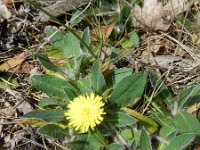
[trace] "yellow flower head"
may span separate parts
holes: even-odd
[[[88,131],[90,129],[88,128],[94,129],[95,126],[99,124],[100,124],[103,119],[102,115],[105,114],[104,109],[102,108],[104,105],[104,103],[102,101],[102,97],[97,95],[96,97],[94,93],[92,93],[88,96],[89,95],[84,96],[80,96],[76,97],[72,102],[71,100],[67,107],[69,108],[67,112],[64,114],[69,121],[69,125],[75,128],[75,130],[79,130],[83,133]]]

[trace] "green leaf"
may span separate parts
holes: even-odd
[[[131,7],[128,5],[124,5],[121,11],[120,10],[120,15],[119,22],[121,26],[125,26],[124,27],[128,33],[131,31],[131,23],[132,25],[131,16]]]
[[[146,128],[143,128],[140,135],[140,147],[145,150],[152,150],[152,147],[150,138],[146,130],[144,129]]]
[[[148,72],[149,78],[152,85],[155,91],[158,91],[157,95],[161,101],[162,101],[168,104],[171,104],[172,98],[171,94],[168,88],[164,83],[164,81],[163,81],[158,77],[157,76],[155,73],[155,71],[151,69],[149,69]]]
[[[23,116],[23,118],[30,118],[39,119],[49,122],[56,122],[66,120],[64,116],[64,112],[63,111],[53,110],[36,110],[38,111],[33,111],[28,113]]]
[[[132,3],[139,5],[143,3],[143,1],[141,0],[132,0]]]
[[[64,45],[64,44],[63,40],[66,35],[62,32],[57,29],[54,28],[50,28],[46,30],[46,33],[49,38],[50,36],[51,43],[52,41],[53,46],[61,50],[63,49]]]
[[[125,113],[121,112],[117,112],[116,114],[117,114],[118,121],[116,125],[116,126],[121,127],[133,124],[135,124],[138,120],[130,116]]]
[[[71,67],[74,69],[78,69],[78,68],[80,64],[80,58],[81,54],[80,41],[71,33],[67,33],[63,40],[64,44],[63,51],[64,49],[64,54],[66,58],[70,58],[69,62],[70,62]]]
[[[178,28],[183,27],[187,30],[191,32],[195,30],[194,29],[196,25],[195,26],[195,21],[193,21],[188,18],[187,18],[182,14],[181,14],[177,16],[176,19],[176,25]]]
[[[111,103],[111,104],[115,104],[123,106],[127,106],[130,102],[139,97],[142,95],[146,84],[146,75],[143,73],[139,73],[137,74],[131,75],[127,77],[126,77],[119,82],[116,87],[113,91],[113,92],[110,99]]]
[[[179,96],[178,100],[178,104],[179,108],[182,108],[190,106],[195,103],[199,102],[200,100],[200,84],[198,83],[196,84],[194,84],[189,87],[188,87],[182,92],[181,93]]]
[[[64,54],[64,52],[59,49],[56,48],[52,45],[54,44],[47,44],[47,46],[46,44],[44,48],[46,53],[48,57],[51,57],[64,60],[65,59]],[[65,64],[67,65],[67,61],[65,62],[63,62],[62,65]]]
[[[77,10],[72,16],[69,22],[70,22],[71,26],[77,25],[79,23],[84,19],[84,17],[82,13],[84,12]]]
[[[50,37],[51,41],[55,47],[63,51],[66,59],[68,59],[69,62],[72,69],[78,70],[79,68],[80,63],[81,59],[80,57],[81,55],[80,41],[79,40],[75,35],[70,32],[66,34],[64,34],[61,32],[56,30],[56,29],[51,28],[47,30],[47,35]]]
[[[66,57],[66,58],[73,57],[79,57],[81,53],[80,46],[80,41],[71,33],[67,33],[64,39],[63,39],[65,44],[64,47],[64,53]]]
[[[125,24],[127,20],[130,16],[131,12],[131,7],[126,5],[122,8],[120,16],[120,23]]]
[[[159,136],[160,134],[160,138],[161,136],[165,141],[169,142],[173,140],[176,136],[177,135],[177,131],[174,129],[167,126],[165,126],[161,128],[160,132]],[[160,141],[158,146],[158,150],[165,150],[165,149],[167,145],[167,143],[165,142]]]
[[[72,150],[100,150],[101,146],[104,146],[105,144],[103,135],[97,130],[98,131],[93,131],[88,134],[80,134],[76,135],[76,140],[73,142],[69,143],[69,148]]]
[[[128,38],[124,38],[121,40],[121,44],[123,48],[130,48],[134,46],[135,47],[139,47],[140,42],[139,39],[139,38],[136,32],[132,32],[130,33]]]
[[[130,127],[125,127],[127,128],[122,128],[120,129],[120,133],[123,138],[127,143],[127,144],[131,145],[132,142],[134,138],[133,129]]]
[[[111,57],[110,55],[111,59],[114,59],[115,57],[115,59],[119,57],[121,53],[121,50],[117,48],[113,47],[110,47],[111,55]]]
[[[80,134],[76,135],[76,139],[75,141],[68,144],[69,148],[72,150],[100,150],[101,146],[105,145],[104,139],[102,134],[98,131],[93,131],[92,133],[86,134]]]
[[[162,126],[166,126],[172,129],[176,130],[173,125],[173,116],[172,118],[171,114],[166,113],[162,114],[158,112],[155,112],[151,114],[153,115],[153,116],[158,123]]]
[[[45,98],[41,100],[40,100],[38,104],[40,107],[53,106],[51,105],[56,106],[63,106],[67,104],[61,101],[50,98]]]
[[[19,85],[15,77],[12,77],[12,76],[5,73],[6,74],[2,73],[1,72],[0,79],[0,89],[5,89],[9,88],[14,89]],[[10,83],[12,84],[7,84]]]
[[[103,75],[101,71],[101,64],[99,60],[97,60],[94,64],[92,68],[92,87],[95,92],[100,93],[101,93],[105,90],[106,86],[105,80]]]
[[[116,85],[117,84],[124,78],[132,74],[132,70],[133,72],[132,68],[128,68],[124,67],[125,68],[116,69],[110,77],[109,81],[113,82],[112,85]]]
[[[130,39],[134,47],[139,47],[140,42],[139,39],[138,34],[135,32],[131,32],[130,35]]]
[[[200,123],[198,119],[193,116],[193,115],[186,112],[180,112],[174,117],[174,121],[175,129],[176,127],[179,131],[180,132],[194,133],[195,135],[195,133],[200,134]]]
[[[160,136],[164,138],[169,136],[170,135],[175,132],[175,129],[171,128],[167,126],[163,126],[160,131]]]
[[[184,134],[180,135],[173,139],[165,149],[166,150],[179,150],[183,149],[193,141],[195,136],[194,134]]]
[[[129,48],[133,47],[133,45],[132,41],[128,38],[124,38],[126,37],[122,38],[120,42],[121,42],[122,49],[123,48]]]
[[[136,150],[137,146],[136,140],[134,139],[131,144],[130,146],[131,150]]]
[[[49,75],[36,75],[32,77],[32,83],[33,87],[43,92],[44,92],[50,96],[54,96],[57,97],[65,99],[63,100],[67,100],[69,99],[67,94],[64,89],[67,88],[69,88],[74,89],[72,85],[68,82],[62,79],[55,76]]]
[[[140,144],[140,140],[141,130],[135,129],[133,131],[134,137],[134,141],[132,141],[136,143],[134,144],[137,148]]]
[[[61,70],[50,61],[48,57],[43,54],[39,53],[35,53],[34,55],[36,56],[44,67],[50,70],[55,72],[59,72],[60,74]]]
[[[38,132],[43,135],[53,138],[60,139],[64,139],[67,135],[67,131],[60,127],[60,126],[53,124],[48,124],[46,125],[45,125],[38,129]]]
[[[117,143],[113,143],[107,146],[107,150],[123,150],[124,148],[124,146],[120,144]]]
[[[98,131],[92,131],[94,132],[90,132],[88,138],[89,145],[91,150],[100,150],[101,146],[104,145],[105,145],[104,138],[102,134]]]
[[[92,87],[91,83],[92,85],[91,80],[91,78],[87,76],[88,77],[82,78],[84,79],[80,79],[77,81],[77,85],[83,95],[88,94],[93,92],[91,85]]]
[[[64,89],[69,99],[72,100],[80,95],[80,91],[77,90],[73,88],[73,89],[69,87],[68,87],[64,88]]]
[[[82,37],[82,40],[85,41],[85,42],[88,46],[90,43],[90,32],[89,27],[88,27],[84,29]],[[82,45],[81,44],[81,49],[82,47],[83,52],[88,53],[88,52],[87,48]]]
[[[88,134],[80,134],[76,135],[76,140],[72,142],[68,143],[68,146],[70,150],[90,150],[89,143],[87,140],[88,140]]]

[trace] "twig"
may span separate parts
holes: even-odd
[[[189,49],[193,49],[186,46],[180,42],[176,39],[172,37],[165,33],[161,33],[170,39],[178,44],[191,56],[198,64],[199,65],[200,65],[200,61],[198,57],[194,56],[196,55]]]

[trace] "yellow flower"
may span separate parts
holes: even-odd
[[[88,128],[94,129],[95,126],[99,124],[100,124],[103,119],[102,115],[105,114],[104,109],[102,108],[104,105],[104,103],[102,101],[102,97],[97,95],[96,97],[94,93],[92,93],[88,96],[89,95],[83,96],[79,96],[69,103],[67,107],[69,108],[67,112],[64,114],[69,121],[69,125],[75,128],[75,130],[79,130],[83,133],[88,131],[90,129]]]

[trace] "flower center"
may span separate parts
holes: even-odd
[[[87,107],[83,109],[83,114],[87,117],[89,117],[91,113],[90,108]]]

